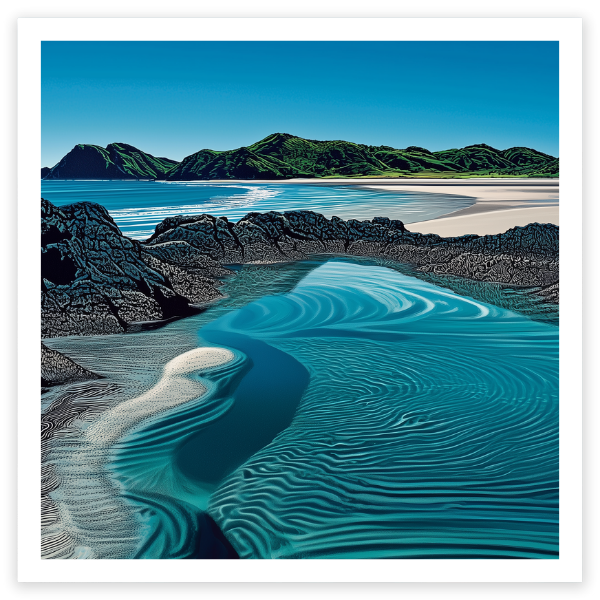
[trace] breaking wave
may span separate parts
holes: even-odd
[[[157,224],[166,218],[178,215],[192,215],[209,214],[226,217],[234,223],[250,212],[311,210],[329,217],[336,215],[342,218],[363,220],[383,215],[409,223],[435,218],[469,207],[475,202],[472,197],[451,194],[389,191],[355,186],[328,184],[312,185],[282,182],[269,184],[238,183],[141,181],[78,181],[42,180],[42,196],[60,207],[76,200],[97,202],[105,206],[123,233],[135,239],[145,239],[151,236]]]

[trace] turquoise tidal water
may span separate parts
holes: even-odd
[[[400,192],[372,189],[352,185],[284,183],[260,184],[244,183],[122,181],[50,181],[41,180],[41,196],[58,206],[81,201],[91,201],[103,205],[109,212],[123,233],[135,239],[145,239],[152,235],[157,224],[168,217],[179,215],[211,214],[215,216],[224,216],[235,222],[250,212],[309,210],[322,214],[329,218],[334,215],[344,219],[371,219],[376,216],[384,216],[410,223],[435,218],[471,206],[474,202],[474,198],[458,195]]]
[[[135,556],[145,558],[183,558],[196,537],[204,535],[196,516],[207,510],[241,558],[558,558],[558,328],[366,261],[336,259],[281,267],[304,273],[291,291],[266,295],[241,307],[188,321],[198,324],[198,344],[222,346],[234,350],[235,361],[198,375],[206,384],[209,393],[136,429],[119,443],[110,467],[129,501],[141,508],[146,529]]]

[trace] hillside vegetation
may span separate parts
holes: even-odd
[[[477,144],[462,148],[433,152],[414,145],[401,150],[386,146],[372,146],[339,140],[331,141],[310,140],[284,133],[275,133],[247,147],[223,151],[203,149],[178,162],[163,158],[157,158],[127,144],[111,144],[106,148],[90,145],[78,145],[46,174],[46,179],[151,179],[175,181],[225,179],[268,179],[354,177],[425,177],[448,178],[483,177],[559,177],[559,159],[530,148],[516,147],[500,150],[485,144]]]
[[[43,179],[155,179],[163,177],[170,169],[177,165],[177,161],[165,158],[157,158],[130,145],[122,143],[113,143],[104,148],[100,146],[85,144],[78,144],[53,167]]]

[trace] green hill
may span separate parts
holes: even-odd
[[[372,146],[339,140],[327,141],[311,140],[284,133],[275,133],[247,147],[224,151],[204,149],[184,158],[181,162],[155,157],[126,144],[110,144],[107,148],[82,144],[77,146],[46,174],[46,179],[154,179],[174,181],[225,179],[267,179],[353,177],[424,177],[447,178],[488,177],[559,177],[559,159],[529,148],[517,147],[501,150],[482,144],[434,152],[414,145],[401,150],[388,146]]]
[[[86,144],[78,144],[66,155],[46,174],[45,179],[156,179],[162,176],[178,163],[166,158],[158,158],[144,152],[130,145],[122,143],[113,143],[104,148],[99,146]]]
[[[372,147],[371,145],[370,149],[379,159],[387,165],[388,169],[400,171],[408,171],[411,173],[416,173],[427,171],[435,173],[442,172],[459,172],[463,170],[460,166],[455,164],[451,161],[438,158],[433,153],[426,149],[419,147],[412,146],[402,150],[395,149],[383,146],[379,147]]]
[[[532,172],[544,176],[558,176],[559,170],[559,159],[532,149],[524,147],[515,147],[504,150],[502,153],[505,158],[511,162],[514,166],[507,170],[509,175],[517,175],[528,174]]]
[[[384,173],[389,168],[361,145],[339,140],[327,141],[308,140],[288,134],[275,133],[248,147],[258,154],[274,157],[290,165],[299,173],[304,173],[309,176],[322,177],[326,176],[379,175]]]
[[[329,141],[310,140],[284,133],[275,133],[247,147],[228,151],[203,150],[185,158],[182,162],[165,174],[164,179],[175,181],[199,179],[281,179],[297,177],[421,177],[558,176],[558,159],[528,148],[513,148],[501,151],[485,144],[480,144],[438,152],[432,152],[424,148],[413,146],[403,149],[397,149],[387,146],[371,146],[339,140]]]
[[[256,153],[245,147],[240,149],[220,152],[209,150],[202,150],[186,158],[182,162],[171,169],[162,179],[180,181],[184,180],[213,179],[281,179],[297,177],[298,173],[288,164],[273,157]]]
[[[202,169],[221,153],[213,150],[201,150],[185,158],[183,162],[179,163],[173,167],[168,173],[176,174],[178,180],[189,180],[198,179],[198,174],[202,172]],[[161,179],[165,179],[164,175]]]
[[[437,159],[457,165],[461,170],[474,172],[484,170],[492,170],[497,171],[514,166],[511,162],[504,157],[501,152],[492,147],[485,144],[478,144],[459,149],[453,149],[444,151],[434,152],[433,154]]]

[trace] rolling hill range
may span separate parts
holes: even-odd
[[[82,144],[77,146],[46,174],[45,179],[151,179],[173,181],[208,180],[217,179],[271,180],[297,178],[360,177],[420,177],[453,178],[498,176],[515,177],[559,177],[559,159],[527,147],[514,147],[504,150],[499,150],[485,144],[477,144],[462,148],[433,152],[414,145],[401,150],[386,146],[371,146],[339,140],[331,141],[310,140],[284,133],[275,133],[247,147],[223,151],[203,149],[178,162],[164,158],[157,158],[126,144],[110,144],[107,148]]]

